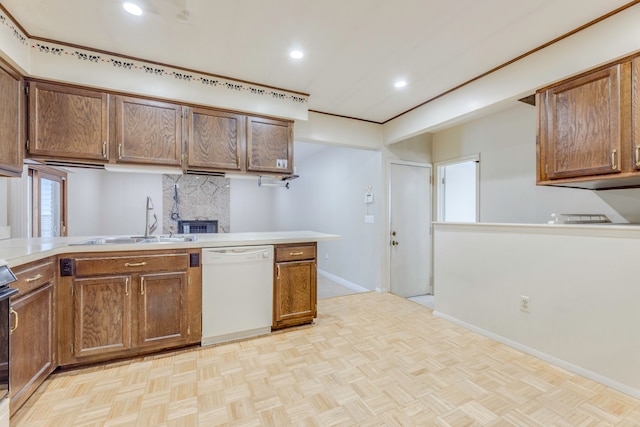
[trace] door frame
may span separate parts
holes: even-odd
[[[431,193],[430,204],[431,223],[429,226],[429,245],[431,249],[431,268],[429,280],[429,288],[433,294],[435,291],[433,280],[434,259],[433,248],[433,228],[434,208],[433,167],[432,163],[427,163],[406,161],[395,159],[389,159],[386,164],[387,206],[387,218],[385,226],[385,231],[382,242],[386,252],[385,262],[386,264],[386,289],[381,289],[380,292],[391,292],[391,255],[390,244],[392,212],[391,193],[392,189],[391,176],[391,164],[428,168],[429,172],[429,189]]]

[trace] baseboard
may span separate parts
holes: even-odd
[[[328,279],[341,285],[357,292],[370,292],[371,290],[358,285],[344,279],[340,277],[327,272],[323,270],[318,270],[318,274]]]
[[[254,337],[265,335],[271,333],[271,326],[262,327],[248,330],[230,333],[207,337],[202,337],[201,342],[201,346],[205,346],[241,340]]]
[[[640,390],[618,382],[609,378],[588,370],[572,364],[568,362],[506,338],[453,317],[435,310],[434,315],[477,333],[534,356],[545,361],[574,373],[590,379],[611,388],[626,394],[640,400]]]

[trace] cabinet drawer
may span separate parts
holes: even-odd
[[[10,285],[19,290],[18,294],[14,295],[14,298],[20,297],[50,282],[53,282],[55,277],[55,265],[53,259],[48,259],[43,262],[39,261],[35,263],[17,267],[14,271],[18,281]]]
[[[144,272],[158,272],[187,270],[189,267],[189,258],[188,254],[161,254],[157,255],[123,256],[87,257],[75,257],[75,277],[92,276],[104,274],[122,274]]]
[[[306,260],[315,259],[316,255],[316,247],[313,245],[295,246],[275,247],[275,258],[276,262],[293,261],[302,260]]]

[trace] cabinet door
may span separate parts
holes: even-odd
[[[268,172],[285,174],[289,174],[293,173],[293,123],[286,121],[253,117],[247,117],[247,170],[258,172]]]
[[[115,124],[116,140],[117,162],[122,163],[132,163],[174,166],[180,166],[182,158],[182,107],[174,104],[123,96],[115,96],[116,110],[116,120]]]
[[[632,131],[631,138],[633,154],[632,155],[634,170],[640,170],[640,58],[635,58],[632,62],[632,105],[631,109]]]
[[[107,356],[131,348],[132,344],[131,332],[132,328],[131,309],[131,276],[111,276],[109,277],[87,278],[75,279],[73,283],[74,306],[73,311],[74,336],[73,357],[80,358],[93,355]]]
[[[20,176],[22,171],[23,143],[23,126],[24,120],[23,107],[23,82],[19,75],[0,62],[0,176]]]
[[[159,346],[166,346],[174,344],[185,344],[187,337],[187,276],[186,272],[172,273],[146,274],[140,275],[139,304],[139,330],[138,335],[140,347]]]
[[[101,92],[39,82],[31,82],[29,96],[29,136],[28,153],[34,157],[50,157],[66,159],[75,159],[105,162],[108,158],[108,95]]]
[[[278,327],[291,326],[311,322],[316,316],[316,302],[317,296],[316,269],[314,261],[304,261],[300,262],[276,263],[276,277],[274,289],[274,327]]]
[[[616,65],[575,79],[550,89],[542,96],[544,104],[541,113],[545,115],[540,118],[541,127],[540,134],[542,147],[546,147],[546,163],[544,167],[548,179],[554,179],[617,173],[621,171],[620,164],[622,154],[620,81],[621,65]]]
[[[50,282],[36,290],[21,297],[12,302],[12,313],[15,317],[10,339],[10,378],[11,412],[14,413],[28,398],[55,368],[54,345],[54,329],[53,312],[54,288],[53,283]]]
[[[201,108],[190,108],[188,115],[189,128],[188,149],[188,168],[203,170],[224,170],[241,171],[243,164],[242,160],[244,152],[243,143],[245,139],[245,116],[236,114]]]

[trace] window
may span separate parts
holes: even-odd
[[[436,163],[437,189],[437,220],[443,222],[479,222],[479,153],[472,156]]]
[[[58,237],[67,235],[66,225],[67,223],[66,188],[67,176],[66,172],[53,168],[37,165],[28,165],[29,192],[30,196],[29,223],[30,228],[28,234],[34,237]]]

